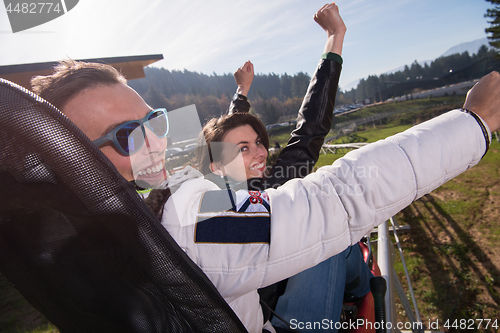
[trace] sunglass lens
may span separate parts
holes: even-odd
[[[142,131],[140,128],[140,123],[129,123],[125,125],[116,132],[116,138],[120,146],[126,153],[131,154],[137,151],[142,145],[144,139]]]
[[[165,136],[167,134],[168,130],[168,120],[165,112],[161,111],[156,111],[150,116],[148,120],[145,124],[151,131],[160,138]]]

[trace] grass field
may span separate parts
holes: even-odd
[[[494,139],[489,152],[478,165],[417,201],[395,216],[400,224],[410,225],[411,232],[400,235],[407,264],[424,324],[438,320],[443,331],[446,320],[464,319],[497,319],[500,326],[500,205],[500,144]],[[11,332],[52,333],[58,330],[34,309],[0,275],[0,332]],[[381,125],[367,126],[365,131],[360,131],[339,141],[349,142],[354,141],[373,142],[401,131],[436,114],[460,104],[458,99],[450,97],[445,105],[435,106],[437,101],[421,101],[424,106],[412,102],[410,107],[414,109],[412,117],[406,114],[388,119]],[[284,128],[272,133],[271,146],[276,140],[283,145],[288,139],[290,128]],[[346,152],[335,154],[321,155],[317,166],[330,164]],[[402,267],[396,254],[396,268],[401,280],[405,284]],[[399,306],[400,321],[404,321],[404,310]],[[475,330],[475,331],[499,332],[491,326],[489,330]],[[452,327],[450,331],[461,331]]]
[[[420,199],[395,216],[400,224],[411,226],[411,232],[399,235],[422,320],[425,325],[438,322],[439,330],[452,332],[463,331],[460,327],[460,320],[469,324],[473,322],[474,332],[500,332],[500,188],[500,145],[494,137],[492,144],[488,152],[479,164]],[[396,121],[391,121],[388,125],[355,133],[336,142],[373,142],[406,129],[412,125],[395,125]],[[347,152],[335,154],[321,155],[317,167],[330,164]],[[395,250],[395,266],[404,287],[408,290],[401,261]],[[402,305],[396,297],[399,322],[407,321]],[[487,330],[484,323],[479,330],[478,324],[482,319],[493,321]],[[447,322],[451,327],[444,327]]]
[[[4,333],[54,333],[59,331],[52,325],[20,295],[18,291],[15,289],[0,275],[0,332]]]
[[[462,320],[497,319],[498,326],[476,331],[498,332],[500,327],[500,212],[499,208],[500,198],[500,143],[494,140],[488,153],[479,164],[412,204],[397,215],[398,221],[411,226],[411,233],[401,235],[404,251],[411,260],[409,267],[410,274],[422,316],[424,322],[439,320],[442,325],[448,320]],[[399,273],[402,278],[402,268],[399,264]]]

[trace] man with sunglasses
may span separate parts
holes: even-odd
[[[107,65],[96,63],[85,63],[70,61],[63,61],[56,67],[54,75],[35,77],[32,81],[33,91],[49,101],[60,110],[80,128],[101,150],[115,166],[120,174],[129,181],[135,180],[139,184],[147,183],[153,186],[165,180],[167,176],[164,166],[165,159],[166,137],[168,130],[168,120],[165,109],[159,109],[153,110],[133,89],[126,85],[126,79],[112,67]]]
[[[413,201],[478,162],[488,148],[492,131],[500,129],[500,74],[493,72],[481,80],[469,93],[464,107],[470,111],[462,112],[455,110],[424,125],[357,151],[332,166],[323,168],[302,180],[287,183],[277,190],[268,190],[258,197],[270,203],[273,223],[265,211],[256,211],[269,239],[248,244],[196,243],[192,206],[198,209],[199,205],[191,205],[206,191],[215,189],[203,179],[193,180],[183,188],[193,190],[180,201],[184,207],[183,216],[174,216],[167,208],[162,220],[173,237],[195,262],[202,268],[250,331],[262,330],[263,320],[256,290],[306,269],[354,244],[374,226],[380,223]],[[34,91],[57,107],[98,145],[124,178],[130,181],[138,179],[150,184],[160,182],[166,178],[164,163],[168,122],[164,109],[153,110],[134,90],[127,86],[123,77],[112,66],[67,61],[60,64],[53,75],[35,78],[32,82]],[[377,179],[359,178],[349,168],[353,165],[376,165],[380,175]],[[353,180],[366,187],[366,192],[355,195],[320,190],[335,190],[347,185]],[[251,223],[251,217],[244,223]]]

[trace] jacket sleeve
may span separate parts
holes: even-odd
[[[293,178],[302,178],[311,172],[319,157],[319,154],[325,138],[329,132],[332,124],[333,112],[341,69],[341,65],[336,60],[322,59],[319,63],[309,85],[308,89],[298,114],[296,128],[292,131],[291,136],[286,146],[281,152],[279,157],[265,181],[272,186],[276,187]]]
[[[454,110],[398,134],[351,152],[330,166],[323,167],[303,179],[292,180],[279,188],[267,190],[271,205],[271,238],[267,271],[268,277],[273,281],[278,270],[282,274],[290,267],[283,258],[283,248],[287,248],[289,258],[296,259],[294,264],[312,266],[354,244],[375,227],[388,219],[419,198],[478,163],[486,150],[486,141],[477,121],[470,115],[458,110]],[[296,273],[289,270],[290,275]]]
[[[416,126],[404,132],[351,152],[331,165],[323,167],[302,179],[293,179],[276,189],[269,189],[264,192],[269,197],[270,209],[270,242],[216,244],[212,243],[197,244],[188,253],[208,275],[225,298],[237,297],[261,287],[266,286],[298,273],[342,251],[348,246],[355,243],[371,230],[416,200],[479,162],[486,149],[485,139],[477,122],[471,115],[455,110]]]
[[[250,109],[250,103],[246,100],[239,98],[233,101],[234,100],[232,100],[229,106],[227,114],[228,113],[230,116],[232,113],[239,112],[246,112],[248,113]]]

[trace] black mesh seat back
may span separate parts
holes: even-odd
[[[75,125],[50,104],[23,88],[0,78],[0,273],[21,292],[23,296],[63,332],[243,332],[244,327],[210,281],[176,244],[125,179],[121,177],[110,162]]]

